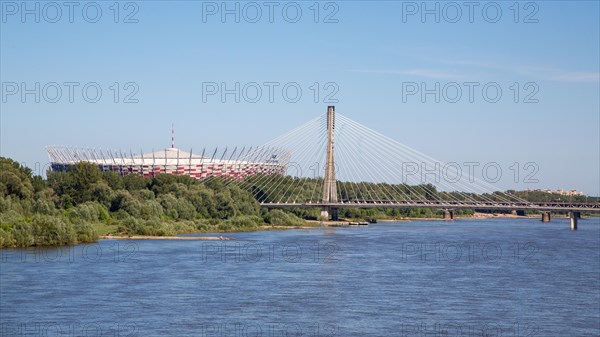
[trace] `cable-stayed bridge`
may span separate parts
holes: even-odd
[[[286,174],[268,174],[251,176],[234,182],[254,195],[264,208],[317,208],[322,210],[321,215],[336,219],[339,208],[424,208],[444,210],[447,217],[452,218],[454,210],[463,209],[523,211],[542,211],[543,220],[550,221],[550,211],[571,212],[571,226],[575,228],[581,212],[600,213],[600,202],[530,202],[510,193],[500,192],[489,183],[464,173],[459,166],[443,163],[335,112],[335,107],[329,106],[326,113],[267,143],[258,150],[244,156],[244,161],[253,162],[260,157],[262,152],[271,153],[275,150],[286,149]],[[432,174],[432,168],[439,168],[443,166],[436,174]]]
[[[82,161],[94,163],[104,171],[113,171],[122,175],[135,174],[151,177],[161,174],[187,175],[207,183],[218,178],[225,184],[235,184],[251,193],[264,208],[320,209],[323,217],[338,219],[338,209],[398,208],[443,210],[446,218],[452,219],[454,210],[465,209],[515,211],[541,211],[543,221],[550,221],[550,212],[570,212],[571,228],[576,228],[580,213],[600,213],[600,202],[527,201],[515,194],[500,191],[489,183],[464,172],[457,163],[443,163],[344,116],[336,113],[334,106],[329,106],[325,113],[259,147],[248,147],[209,151],[203,150],[201,156],[175,148],[173,134],[171,148],[139,154],[67,147],[46,147],[53,170],[68,170],[70,166]]]

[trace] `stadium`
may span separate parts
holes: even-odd
[[[280,148],[270,147],[244,148],[240,151],[236,148],[228,153],[227,148],[221,152],[216,149],[207,153],[206,149],[199,155],[181,150],[173,146],[164,150],[141,154],[117,152],[109,150],[87,149],[72,147],[65,147],[47,146],[46,150],[51,164],[51,171],[67,171],[74,165],[80,162],[88,162],[97,165],[101,171],[113,171],[120,175],[139,174],[145,177],[153,177],[159,174],[188,175],[196,179],[203,179],[213,176],[228,177],[240,180],[248,176],[259,174],[265,175],[284,174],[290,157],[290,152]]]

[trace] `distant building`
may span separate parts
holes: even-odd
[[[544,190],[539,189],[533,190],[536,192],[543,192],[547,193],[558,194],[568,196],[582,196],[583,194],[583,192],[578,191],[574,189],[568,191],[563,189],[559,188],[555,191],[552,190],[548,188]]]
[[[558,194],[568,196],[582,196],[584,192],[580,192],[574,189],[567,191],[560,188],[559,188],[555,191],[552,190],[548,188],[544,190],[540,189],[537,189],[533,190],[527,189],[528,192],[534,191],[532,192],[542,192],[554,194]]]
[[[160,173],[179,175],[188,175],[196,179],[202,179],[212,176],[232,177],[236,179],[242,179],[247,176],[258,174],[284,174],[290,157],[289,152],[279,148],[265,147],[239,151],[235,150],[228,153],[226,149],[218,155],[216,150],[209,154],[199,155],[183,151],[174,147],[159,151],[141,154],[126,153],[118,152],[68,147],[46,147],[53,171],[67,171],[75,164],[81,162],[87,162],[95,164],[103,171],[113,171],[120,175],[139,174],[145,177],[152,177]]]
[[[583,192],[580,192],[574,189],[573,189],[569,191],[564,191],[564,195],[573,196],[582,196],[583,194]]]

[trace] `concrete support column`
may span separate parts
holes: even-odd
[[[580,212],[569,212],[570,224],[570,229],[573,230],[577,230],[578,224],[578,220],[580,217]]]
[[[338,211],[338,209],[333,207],[329,207],[331,208],[325,208],[321,210],[321,217],[326,218],[324,219],[330,220],[328,219],[335,221],[339,220]]]
[[[337,203],[337,193],[336,178],[334,154],[334,139],[335,117],[335,106],[328,106],[327,111],[327,132],[328,136],[327,153],[325,171],[324,175],[322,199],[323,203]],[[338,213],[337,209],[329,207],[322,210],[320,215],[329,219],[330,214],[332,220],[338,220]]]
[[[331,208],[330,207],[329,212],[331,216],[331,220],[335,221],[339,220],[338,211],[338,209],[336,208]]]
[[[551,216],[550,212],[542,212],[542,219],[541,221],[545,223],[548,222],[550,222],[551,218]]]
[[[453,220],[454,218],[453,210],[444,210],[444,220]]]

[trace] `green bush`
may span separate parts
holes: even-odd
[[[141,216],[144,220],[157,219],[162,219],[164,215],[163,209],[161,205],[158,201],[152,200],[148,200],[144,201],[141,207]]]
[[[0,223],[2,228],[12,228],[12,226],[20,221],[24,218],[23,215],[13,210],[9,210],[8,212],[4,212],[0,213]]]
[[[132,233],[142,235],[163,236],[168,236],[172,234],[168,227],[168,226],[165,222],[154,220],[150,220],[146,221],[140,221],[136,231]]]
[[[202,218],[206,219],[211,217],[211,213],[212,214],[216,213],[216,206],[214,200],[214,194],[211,190],[204,188],[200,188],[201,184],[200,186],[194,186],[189,189],[186,199],[194,206],[196,213],[196,218]]]
[[[111,211],[115,212],[122,210],[132,216],[137,218],[141,216],[141,205],[140,201],[134,198],[128,191],[124,190],[117,190],[116,195],[111,204]]]
[[[203,232],[211,232],[218,231],[218,227],[221,221],[217,219],[199,219],[194,221],[195,227],[198,231]]]
[[[20,214],[24,214],[25,213],[21,203],[19,199],[13,196],[8,195],[0,199],[0,212],[5,212],[12,211],[16,212]]]
[[[179,199],[179,201],[177,205],[178,215],[179,213],[179,219],[189,220],[193,220],[195,216],[195,209],[194,205],[189,202],[188,200],[184,199]]]
[[[304,225],[304,221],[292,214],[284,212],[283,210],[272,210],[267,213],[264,218],[265,222],[274,226],[300,226]]]
[[[13,231],[9,229],[10,230],[6,230],[2,228],[0,228],[0,248],[4,248],[13,247],[15,246],[15,240],[13,236]]]
[[[37,245],[47,246],[66,245],[77,243],[77,234],[74,226],[70,223],[60,218],[56,217],[40,215],[37,215],[33,217],[31,224],[36,246]]]
[[[130,216],[128,216],[121,221],[118,227],[118,232],[126,232],[129,234],[141,234],[143,231],[143,226],[142,226],[140,221]]]
[[[125,189],[131,192],[138,190],[145,190],[147,184],[147,180],[142,176],[138,174],[128,174],[122,178],[123,184]]]
[[[215,211],[211,215],[212,217],[220,219],[227,219],[232,217],[236,215],[236,209],[234,205],[235,203],[234,201],[228,193],[217,193],[215,199]]]
[[[14,226],[12,230],[13,242],[15,247],[28,247],[32,246],[36,243],[36,239],[34,236],[33,226],[27,222],[20,222]]]
[[[146,189],[142,189],[140,190],[135,190],[130,192],[133,197],[141,201],[155,200],[155,193],[150,190]]]
[[[108,209],[102,204],[97,203],[98,215],[98,220],[103,221],[107,221],[111,219]]]
[[[195,215],[195,208],[193,204],[187,200],[182,198],[178,198],[174,195],[169,193],[159,196],[158,200],[163,208],[164,213],[171,219],[174,220],[182,219],[186,220],[190,220],[194,219]]]
[[[4,248],[11,247],[50,246],[67,245],[74,244],[78,242],[91,242],[97,240],[97,235],[91,224],[79,224],[75,225],[63,218],[58,216],[40,215],[34,215],[32,219],[23,218],[10,226],[3,225],[0,229],[0,246]]]
[[[99,207],[104,207],[96,202],[86,202],[68,210],[67,215],[70,221],[74,223],[90,223],[97,222],[100,218],[100,214]]]
[[[77,242],[83,243],[88,242],[93,242],[97,240],[98,238],[98,234],[93,225],[89,223],[78,223],[80,224],[75,224],[76,238]]]
[[[21,199],[29,199],[33,196],[34,190],[32,182],[31,170],[8,158],[0,158],[0,177],[0,195],[6,196],[7,195],[15,196]]]
[[[32,207],[32,211],[35,213],[43,214],[48,215],[52,215],[57,214],[57,212],[54,201],[47,197],[48,196],[40,195],[33,203]]]
[[[236,216],[221,222],[216,227],[218,231],[223,232],[228,232],[240,230],[246,231],[257,230],[260,226],[264,224],[263,220],[259,216],[253,215],[243,215],[241,216]]]
[[[130,235],[166,236],[173,236],[179,233],[188,233],[195,232],[196,228],[194,222],[179,221],[177,222],[164,221],[155,219],[143,221],[138,220],[130,217],[121,222],[119,229],[120,232],[126,232]]]
[[[98,202],[107,208],[111,207],[112,203],[116,196],[115,192],[113,190],[106,181],[100,181],[91,185],[89,189],[90,195],[90,199]]]
[[[15,245],[15,238],[13,237],[13,233],[12,228],[10,229],[5,229],[0,227],[0,248],[10,247],[14,247]]]

